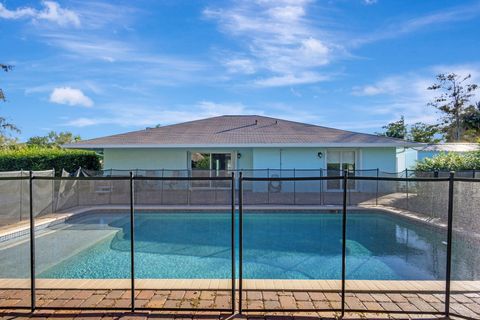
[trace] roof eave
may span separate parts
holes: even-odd
[[[257,147],[261,148],[276,147],[287,147],[291,148],[310,147],[341,147],[358,148],[375,147],[373,148],[382,147],[419,147],[425,144],[412,142],[403,141],[399,142],[364,143],[281,143],[249,143],[227,144],[139,144],[135,143],[127,144],[84,144],[78,143],[65,145],[64,148],[77,149],[124,149],[157,148],[240,148]]]

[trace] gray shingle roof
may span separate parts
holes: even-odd
[[[66,147],[89,148],[140,147],[156,147],[210,145],[216,146],[231,145],[245,146],[250,145],[316,145],[370,145],[374,146],[383,145],[404,145],[406,141],[369,134],[359,133],[314,125],[255,115],[244,115],[232,116],[228,115],[209,118],[155,128],[150,128],[143,130],[86,140],[68,146]]]
[[[429,151],[438,152],[464,152],[479,151],[480,149],[480,145],[476,143],[441,143],[437,144],[430,144],[422,148],[416,149],[419,151],[426,151],[431,152]]]

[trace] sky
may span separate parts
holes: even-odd
[[[0,74],[0,86],[5,92],[8,101],[0,104],[0,114],[22,130],[18,137],[22,142],[35,135],[45,135],[50,131],[71,131],[85,139],[226,114],[256,114],[368,133],[379,132],[382,126],[404,115],[407,123],[423,122],[434,123],[440,116],[427,104],[436,94],[426,89],[434,80],[436,74],[454,72],[461,75],[471,74],[473,82],[480,83],[480,1],[419,0],[254,0],[250,1],[130,0],[107,1],[81,0],[32,1],[0,0],[0,62],[15,65],[11,72]]]

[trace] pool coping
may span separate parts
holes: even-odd
[[[346,291],[352,292],[445,292],[445,281],[436,280],[346,280]],[[341,291],[341,280],[299,280],[277,279],[243,279],[243,290],[300,291],[310,291],[333,292]],[[221,290],[226,291],[231,290],[232,279],[135,279],[135,288],[146,290]],[[36,289],[90,290],[101,289],[111,290],[118,289],[127,290],[131,288],[131,279],[36,279]],[[480,292],[480,281],[451,281],[451,292]],[[0,289],[30,289],[30,279],[0,279]],[[240,283],[236,279],[236,289]]]

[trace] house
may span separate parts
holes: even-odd
[[[448,153],[452,152],[457,153],[463,153],[475,151],[480,151],[480,145],[476,143],[466,143],[463,142],[459,143],[447,143],[429,144],[421,145],[411,148],[397,148],[397,168],[401,171],[408,169],[414,169],[417,162],[422,160],[426,158],[431,158],[441,153]]]
[[[298,170],[297,175],[303,170],[314,170],[327,169],[336,174],[345,169],[354,170],[370,169],[391,172],[397,172],[396,149],[417,145],[403,140],[362,133],[348,131],[256,115],[226,115],[193,121],[81,141],[67,146],[71,148],[102,149],[104,154],[104,169],[130,169],[157,170],[161,169],[178,170],[197,170],[208,169],[218,173],[227,170],[241,170],[245,171],[267,169],[272,176],[276,170]]]

